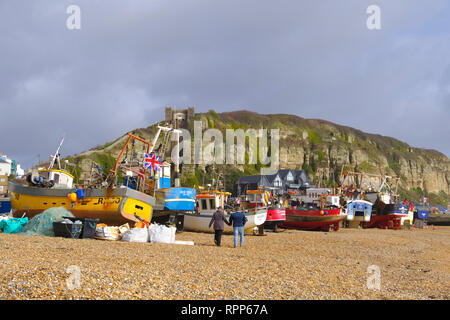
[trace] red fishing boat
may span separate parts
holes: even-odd
[[[387,194],[380,194],[375,202],[373,207],[374,209],[372,213],[370,221],[365,223],[363,227],[370,228],[395,229],[399,229],[403,225],[408,219],[411,226],[414,216],[414,205],[407,202],[402,203],[398,203],[391,201],[391,196]]]
[[[339,204],[339,197],[328,192],[326,188],[317,188],[306,191],[304,189],[301,194],[289,195],[290,201],[290,206],[285,210],[286,216],[286,221],[280,227],[310,230],[314,230],[329,231],[331,226],[333,226],[333,230],[337,231],[340,227],[340,223],[347,215],[336,205]]]
[[[245,195],[240,196],[241,205],[245,208],[253,208],[258,207],[265,206],[272,201],[270,201],[272,197],[268,191],[260,190],[248,190]],[[275,233],[279,227],[286,219],[285,208],[281,207],[272,206],[268,207],[266,220],[263,225],[265,229],[273,229]]]
[[[286,221],[280,226],[287,228],[293,228],[309,230],[314,230],[329,231],[331,226],[333,226],[333,230],[337,231],[339,228],[340,222],[345,218],[345,214],[341,214],[341,208],[333,209],[310,209],[302,207],[298,207],[294,209],[286,209]]]

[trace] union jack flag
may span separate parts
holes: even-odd
[[[153,170],[157,171],[161,170],[162,165],[163,165],[162,161],[160,161],[160,157],[152,153],[148,154],[145,154],[145,168],[148,169],[153,168]]]

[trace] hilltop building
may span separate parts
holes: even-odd
[[[194,118],[195,113],[194,111],[194,107],[189,107],[186,109],[182,109],[178,110],[168,106],[165,109],[165,121],[168,122],[173,123],[175,128],[188,128],[188,127],[190,123]]]

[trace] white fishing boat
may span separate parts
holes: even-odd
[[[214,229],[209,227],[213,214],[218,208],[223,210],[228,221],[230,214],[225,211],[236,211],[231,209],[225,210],[226,200],[230,193],[219,191],[210,191],[208,192],[204,192],[197,195],[198,207],[198,211],[191,213],[184,213],[184,225],[183,229],[186,231],[207,232],[214,232]],[[262,225],[265,221],[267,216],[267,207],[259,207],[257,208],[242,209],[243,214],[244,213],[248,220],[244,227],[246,233],[253,232],[255,227]],[[225,224],[224,233],[232,233],[234,228]]]

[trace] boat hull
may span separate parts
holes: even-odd
[[[84,190],[85,197],[74,202],[70,201],[66,196],[74,190],[72,189],[56,189],[40,188],[22,185],[14,183],[8,185],[14,217],[20,217],[24,214],[31,219],[36,215],[52,207],[63,207],[72,213],[75,217],[84,218],[95,218],[99,219],[101,223],[105,223],[109,225],[120,225],[127,222],[140,220],[136,216],[147,221],[151,221],[155,198],[151,196],[126,187],[110,189],[88,189]]]
[[[384,228],[399,229],[403,224],[404,226],[405,221],[409,221],[409,224],[412,225],[414,217],[413,207],[408,205],[400,204],[383,204],[385,205],[376,207],[373,213],[369,222],[365,224],[365,227],[370,228]]]
[[[206,232],[210,233],[214,232],[213,226],[209,227],[209,226],[213,213],[202,213],[198,214],[192,213],[184,213],[184,225],[183,230],[185,231]],[[254,227],[264,224],[267,216],[267,209],[256,210],[256,213],[246,213],[245,215],[248,220],[244,227],[246,233],[253,232]],[[233,227],[225,224],[224,229],[224,233],[233,233]],[[227,220],[230,218],[226,215]]]
[[[368,228],[381,228],[383,229],[387,228],[392,229],[397,229],[401,227],[401,225],[403,225],[405,220],[409,220],[409,215],[407,214],[402,214],[393,213],[389,214],[372,214],[372,216],[370,222],[366,223],[365,227]]]
[[[286,221],[280,226],[287,228],[301,229],[308,230],[322,230],[326,231],[329,230],[330,226],[334,224],[335,230],[339,229],[339,224],[346,216],[345,214],[341,214],[341,209],[333,209],[313,210],[291,209],[286,209]]]
[[[195,211],[196,193],[195,189],[182,187],[174,187],[172,188],[168,188],[158,189],[155,194],[157,206],[154,209],[159,211],[162,206],[161,211]]]
[[[264,227],[268,229],[277,229],[278,226],[282,224],[286,221],[286,209],[282,208],[269,208],[267,211],[267,215],[266,220],[264,223]]]

